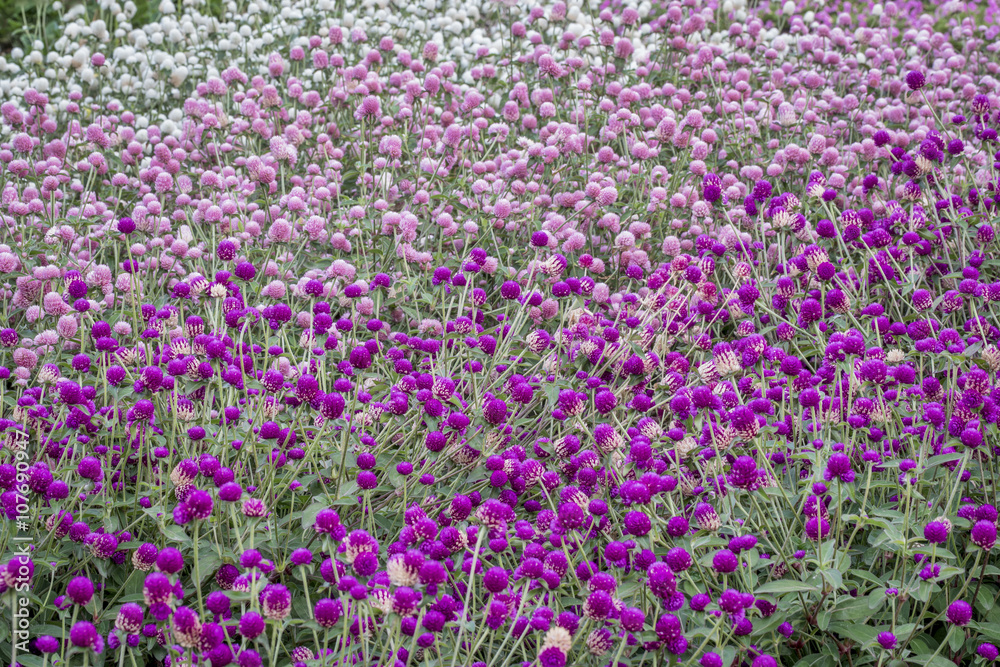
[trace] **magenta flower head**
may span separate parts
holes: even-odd
[[[713,556],[712,565],[717,572],[724,574],[735,572],[739,565],[738,556],[728,549],[721,549]]]
[[[136,225],[134,221],[129,217],[124,217],[119,219],[117,226],[119,232],[126,235],[130,234],[135,231]]]
[[[173,599],[174,593],[174,588],[167,576],[158,572],[153,572],[147,576],[144,583],[143,592],[144,598],[147,605],[167,603]]]
[[[41,653],[46,654],[57,653],[60,649],[60,643],[58,639],[49,635],[45,635],[38,638],[36,642],[36,646]]]
[[[483,581],[484,587],[491,593],[499,593],[506,589],[509,581],[508,572],[502,567],[497,566],[491,568],[484,574]]]
[[[98,558],[110,559],[117,549],[118,545],[118,541],[116,537],[109,533],[99,533],[97,534],[92,534],[88,537],[87,541],[93,555]]]
[[[118,613],[115,622],[115,628],[127,634],[135,634],[139,632],[142,626],[144,614],[141,606],[136,603],[124,603]]]
[[[197,613],[189,607],[181,606],[176,609],[173,615],[172,623],[174,635],[182,646],[192,648],[198,645],[198,642],[201,637],[202,625]]]
[[[845,483],[849,483],[853,481],[855,477],[854,471],[852,470],[850,458],[848,455],[839,452],[832,455],[828,461],[826,469],[824,472],[824,480],[829,481],[837,479]]]
[[[956,600],[949,605],[946,614],[948,620],[955,625],[964,626],[968,624],[972,617],[972,609],[970,605],[963,600]]]
[[[643,629],[645,622],[645,613],[642,609],[633,607],[627,607],[621,613],[621,622],[624,629],[630,632],[638,632]]]
[[[143,543],[133,553],[132,560],[133,566],[137,569],[144,571],[149,571],[157,561],[158,555],[158,551],[155,545],[148,543]]]
[[[924,74],[917,70],[912,70],[905,76],[905,81],[910,90],[915,91],[923,88],[926,82]]]
[[[521,287],[516,281],[510,280],[504,282],[501,287],[501,296],[506,300],[513,300],[518,298],[521,294]]]
[[[322,627],[328,629],[336,625],[342,614],[342,605],[340,601],[336,601],[328,598],[323,598],[316,603],[314,609],[314,616],[318,624]]]
[[[986,520],[980,520],[975,523],[971,531],[971,538],[972,542],[981,548],[988,551],[992,549],[996,542],[997,538],[997,528],[994,522]]]
[[[296,566],[302,566],[310,564],[313,558],[312,552],[308,549],[304,548],[300,548],[292,552],[290,559],[291,563]]]
[[[648,534],[652,527],[651,521],[647,515],[640,511],[630,511],[624,518],[624,525],[626,533],[640,537]]]
[[[668,644],[682,637],[683,631],[680,620],[675,615],[667,613],[661,616],[656,622],[654,629],[658,638]]]
[[[692,557],[687,550],[681,547],[677,547],[670,550],[666,556],[665,561],[673,572],[682,572],[690,568],[693,563]]]
[[[666,528],[668,535],[675,538],[684,536],[689,531],[690,527],[688,520],[685,517],[675,516],[668,519]]]
[[[719,530],[721,526],[721,521],[715,509],[709,503],[700,503],[695,507],[694,518],[699,528],[706,531],[714,532]]]
[[[340,519],[339,515],[335,510],[329,509],[323,509],[317,514],[314,526],[314,530],[318,533],[325,534],[332,534],[340,523]]]
[[[673,594],[677,589],[677,581],[673,571],[665,562],[656,562],[651,565],[647,571],[647,584],[652,592],[663,600]]]
[[[234,565],[226,563],[221,566],[216,573],[215,580],[218,586],[224,590],[231,590],[236,579],[239,575],[239,569]]]
[[[80,576],[72,579],[67,586],[67,596],[71,599],[74,604],[84,606],[92,600],[94,592],[94,584],[88,577]]]
[[[989,661],[995,661],[1000,655],[1000,650],[998,650],[996,646],[991,643],[982,643],[977,648],[977,654]]]
[[[238,626],[239,633],[244,637],[248,639],[254,639],[264,632],[265,628],[265,620],[256,612],[250,611],[242,615],[240,619]]]
[[[700,667],[723,667],[723,660],[721,656],[714,652],[708,652],[703,655],[699,661]]]
[[[502,399],[494,398],[486,402],[483,409],[484,416],[487,422],[493,425],[500,425],[507,419],[508,413],[508,409],[507,405]]]
[[[237,250],[236,246],[231,240],[223,240],[218,244],[216,254],[219,259],[225,261],[230,261],[236,258]]]
[[[239,667],[260,667],[264,663],[258,652],[251,649],[245,649],[240,652],[237,661],[236,661]]]
[[[211,515],[214,503],[210,494],[203,490],[195,489],[189,493],[186,503],[189,513],[193,519],[206,519]]]
[[[156,561],[157,569],[168,574],[174,574],[178,572],[183,568],[184,564],[183,556],[177,548],[168,547],[159,552]]]
[[[291,594],[285,586],[278,584],[272,584],[265,587],[260,596],[260,600],[264,614],[268,618],[276,620],[284,619],[290,613],[291,605]]]
[[[7,573],[0,575],[6,579],[6,583],[11,587],[29,583],[33,577],[34,571],[34,563],[31,558],[24,554],[17,554],[6,564],[6,568],[0,565],[0,573],[5,568]]]
[[[87,648],[97,653],[101,653],[103,649],[103,640],[93,624],[87,621],[78,621],[72,627],[70,633],[70,640],[73,645],[80,648]]]
[[[935,544],[942,544],[947,541],[949,533],[949,526],[940,521],[930,521],[924,528],[924,538],[929,542]]]
[[[817,541],[824,538],[829,534],[830,528],[829,522],[826,518],[815,516],[807,520],[805,527],[807,537],[811,540]]]
[[[891,632],[885,631],[878,634],[877,639],[878,644],[885,650],[893,650],[897,645],[897,637]]]

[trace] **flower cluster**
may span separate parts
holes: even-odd
[[[994,225],[1000,208],[1000,13],[994,3],[946,3],[927,14],[922,3],[694,2],[433,0],[397,9],[384,1],[162,2],[155,11],[107,0],[59,11],[60,37],[0,58],[0,564],[0,609],[33,608],[30,642],[0,627],[0,657],[9,664],[344,665],[531,667],[686,664],[707,667],[866,664],[985,664],[997,660],[997,470],[1000,436],[1000,258]]]

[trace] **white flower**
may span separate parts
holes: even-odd
[[[183,84],[188,75],[188,67],[180,66],[173,70],[170,76],[170,82],[173,86],[178,87]]]

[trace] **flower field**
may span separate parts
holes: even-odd
[[[1000,10],[996,3],[814,2],[371,0],[164,0],[157,6],[107,1],[39,6],[0,63],[0,659],[20,666],[403,667],[878,667],[986,665],[1000,656],[1000,558],[997,545],[1000,438],[1000,229]]]

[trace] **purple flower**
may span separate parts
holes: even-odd
[[[483,586],[491,593],[499,593],[507,588],[509,579],[507,571],[501,567],[492,567],[483,575]]]
[[[829,522],[826,518],[815,516],[808,519],[805,526],[807,538],[816,541],[823,539],[829,534],[830,528]]]
[[[723,667],[723,660],[721,656],[714,652],[706,652],[700,659],[698,664],[702,667]]]
[[[172,547],[168,547],[159,552],[156,561],[156,565],[159,570],[168,574],[174,574],[179,572],[184,566],[184,560],[180,551]]]
[[[80,620],[76,622],[70,630],[70,642],[76,647],[89,649],[97,653],[101,653],[103,649],[103,640],[93,624],[87,621]]]
[[[919,70],[912,70],[905,76],[905,81],[910,90],[915,91],[920,89],[925,85],[926,81],[925,76]]]
[[[924,538],[929,542],[935,544],[943,544],[947,541],[950,530],[948,525],[940,521],[930,521],[924,528]]]
[[[624,521],[625,533],[639,537],[646,535],[652,529],[652,524],[648,516],[644,513],[640,511],[631,511],[626,514]]]
[[[265,626],[265,622],[261,615],[252,611],[247,611],[240,619],[238,626],[239,633],[244,637],[248,639],[253,639],[259,636],[264,632]]]
[[[144,614],[141,606],[136,603],[124,603],[118,613],[115,623],[115,628],[127,634],[133,634],[138,633],[142,626]]]
[[[721,549],[714,554],[712,561],[713,569],[720,573],[725,574],[735,572],[739,565],[739,559],[733,552],[728,549]]]
[[[988,661],[995,661],[1000,655],[1000,651],[998,651],[997,647],[991,643],[982,643],[977,648],[977,654]]]
[[[67,596],[77,605],[84,606],[88,604],[93,597],[94,591],[94,583],[87,577],[74,577],[67,586]]]
[[[855,474],[851,466],[850,458],[845,454],[837,452],[833,454],[827,462],[827,466],[824,472],[824,479],[828,481],[836,479],[848,484],[854,480]]]
[[[959,626],[964,626],[969,623],[972,618],[972,608],[968,603],[963,600],[956,600],[949,605],[946,614],[947,619],[953,624]]]
[[[261,605],[265,616],[270,619],[281,620],[288,616],[291,609],[291,594],[285,586],[278,584],[270,584],[264,588],[260,595]]]
[[[335,601],[328,598],[323,598],[316,603],[314,607],[314,616],[318,624],[324,628],[330,629],[336,625],[342,614],[342,605],[340,601]]]
[[[664,562],[655,562],[647,569],[647,584],[651,592],[662,599],[665,599],[677,590],[677,580],[671,568]]]
[[[971,532],[971,538],[972,542],[981,548],[988,551],[992,549],[996,542],[997,538],[997,528],[994,521],[986,520],[979,520],[973,526]]]

